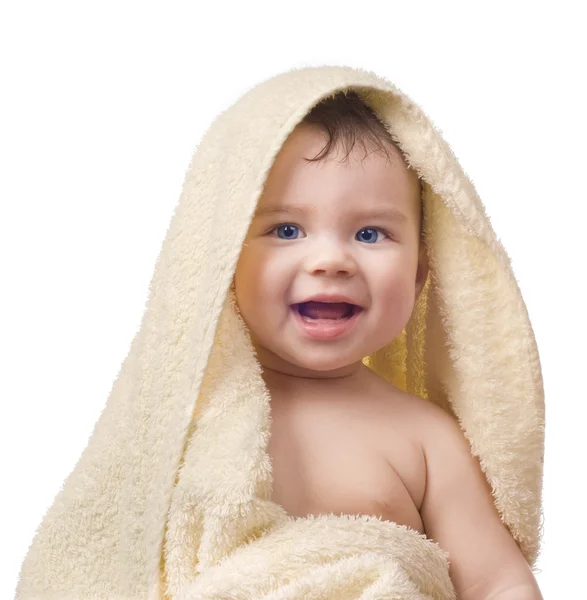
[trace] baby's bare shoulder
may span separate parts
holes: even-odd
[[[434,403],[416,395],[388,385],[384,392],[390,408],[401,422],[403,428],[411,432],[416,440],[424,444],[429,437],[429,435],[435,428],[450,426],[450,421],[456,422],[452,416]]]

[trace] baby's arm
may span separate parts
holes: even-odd
[[[470,447],[458,424],[450,415],[439,409],[433,410],[427,415],[424,448],[427,466],[427,479],[421,513],[427,536],[437,542],[450,556],[450,575],[459,600],[544,600],[528,564],[513,538],[499,516],[492,497],[491,490],[481,469],[478,459],[472,456]]]

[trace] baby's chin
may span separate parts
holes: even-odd
[[[362,368],[362,359],[367,354],[357,353],[341,352],[331,347],[321,348],[310,352],[290,353],[284,353],[275,347],[267,347],[260,344],[255,344],[257,358],[263,367],[285,374],[299,377],[316,378],[338,377],[352,374]]]

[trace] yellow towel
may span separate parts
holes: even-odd
[[[354,89],[391,129],[406,158],[423,181],[423,203],[430,273],[407,327],[392,343],[365,359],[366,364],[396,386],[437,404],[457,419],[490,484],[497,510],[531,566],[535,564],[540,545],[542,521],[541,499],[544,438],[544,398],[539,357],[531,325],[506,252],[497,239],[477,193],[444,140],[421,109],[390,82],[367,71],[342,67],[315,67],[286,72],[255,87],[215,120],[193,156],[179,201],[156,264],[143,319],[86,448],[39,526],[21,569],[16,600],[261,598],[288,600],[306,598],[455,598],[448,574],[448,556],[437,544],[407,527],[373,517],[348,515],[293,518],[271,499],[271,462],[266,450],[270,424],[269,395],[230,287],[240,250],[269,169],[288,135],[316,103],[337,91]]]

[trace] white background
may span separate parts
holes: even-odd
[[[0,598],[13,598],[18,572],[38,524],[84,449],[142,316],[152,271],[194,149],[211,121],[249,88],[279,72],[300,66],[335,64],[367,68],[391,80],[417,102],[439,127],[479,191],[497,234],[509,254],[534,327],[542,362],[547,404],[546,456],[544,489],[545,531],[538,580],[545,598],[581,597],[584,590],[586,524],[582,518],[587,498],[582,477],[585,472],[585,318],[585,201],[586,121],[585,58],[587,50],[580,2],[317,2],[103,2],[54,2],[6,2],[0,10],[0,134],[1,388],[0,455],[3,484],[0,497],[2,522]]]

